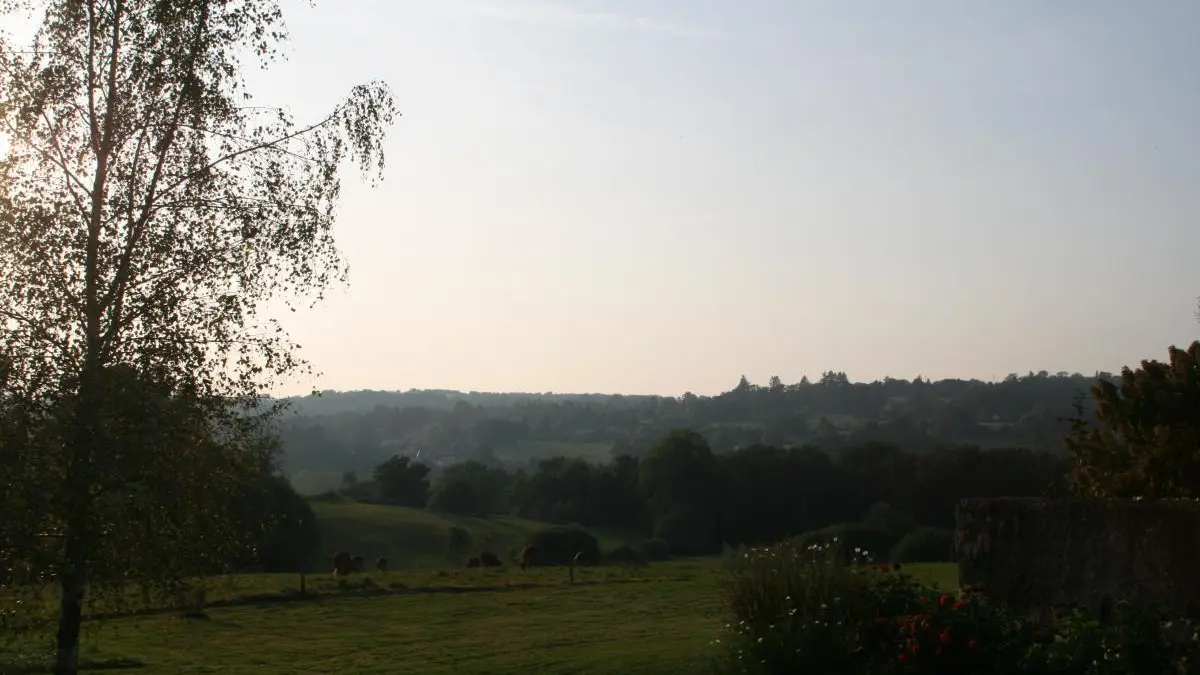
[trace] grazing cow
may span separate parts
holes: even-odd
[[[481,561],[479,557],[471,557],[466,564],[467,568],[477,568],[481,567]]]
[[[377,559],[376,564],[376,570],[379,572],[386,572],[388,568],[388,560],[385,556]]]
[[[535,561],[537,553],[537,548],[530,544],[528,544],[522,549],[520,566],[522,570],[533,565]]]
[[[479,556],[482,566],[487,567],[500,567],[502,563],[498,556],[488,551],[484,551]]]
[[[334,568],[333,572],[335,576],[342,576],[349,575],[353,570],[353,558],[348,552],[338,552],[333,558]]]
[[[354,572],[361,573],[365,570],[365,561],[363,557],[359,556],[354,556],[352,559],[352,569]]]

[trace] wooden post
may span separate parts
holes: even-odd
[[[568,564],[569,580],[570,584],[575,584],[574,575],[574,571],[575,567],[573,562]]]
[[[571,559],[568,565],[569,569],[569,576],[571,585],[575,583],[574,574],[575,567],[582,564],[583,560],[583,556],[582,552],[577,552]]]

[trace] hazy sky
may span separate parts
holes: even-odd
[[[787,382],[836,368],[857,381],[884,377],[1003,377],[1007,372],[1116,370],[1200,337],[1193,313],[1200,290],[1200,131],[1200,4],[1191,0],[943,0],[743,0],[324,0],[314,9],[290,3],[291,61],[251,80],[262,102],[288,104],[301,119],[325,112],[355,83],[380,77],[392,86],[404,115],[390,133],[386,179],[374,192],[357,183],[346,186],[338,236],[351,265],[351,285],[308,314],[289,316],[287,325],[324,377],[289,390],[428,388],[646,393],[713,393],[778,373]]]

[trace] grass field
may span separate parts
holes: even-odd
[[[203,618],[185,619],[173,610],[106,620],[90,626],[85,637],[84,660],[95,670],[124,669],[146,675],[175,673],[268,674],[359,673],[363,674],[608,673],[656,674],[706,672],[723,622],[719,559],[681,560],[638,569],[608,567],[579,569],[576,585],[569,585],[565,569],[419,570],[357,576],[341,585],[326,574],[308,576],[309,599],[299,597],[297,575],[250,575],[215,581],[208,595],[210,604]],[[28,647],[0,658],[0,672],[44,672],[45,655]],[[954,586],[953,565],[913,565],[907,570],[926,582],[946,588]]]
[[[460,563],[449,558],[449,529],[453,526],[463,527],[471,536],[474,553],[488,549],[503,558],[512,550],[519,550],[533,531],[547,527],[544,523],[509,517],[476,518],[435,513],[420,509],[352,503],[334,503],[315,501],[311,503],[317,516],[321,539],[321,548],[313,569],[321,571],[331,567],[332,555],[341,550],[362,556],[370,562],[385,556],[393,569],[404,568],[436,569]],[[620,538],[598,533],[602,548],[608,549],[624,541]]]
[[[577,569],[576,584],[570,585],[565,568],[467,570],[448,561],[448,529],[459,525],[471,534],[475,551],[490,549],[504,557],[544,524],[512,518],[483,519],[443,515],[407,508],[348,503],[314,502],[323,540],[321,556],[305,579],[306,595],[299,594],[300,575],[241,575],[208,580],[205,585],[206,610],[200,618],[185,618],[179,610],[150,606],[89,622],[84,638],[84,661],[92,672],[118,670],[147,675],[174,673],[268,674],[517,673],[707,673],[723,620],[720,557],[678,560],[639,568],[609,566]],[[354,576],[341,582],[328,573],[332,553],[342,549],[370,558],[388,556],[394,571]],[[48,655],[44,645],[3,646],[0,641],[0,674],[45,673]],[[928,585],[950,588],[956,585],[954,565],[912,565],[905,569]],[[600,537],[606,550],[620,542],[620,538]]]

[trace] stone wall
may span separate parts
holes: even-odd
[[[992,597],[1017,609],[1032,610],[1064,605],[1080,605],[1100,612],[1105,605],[1121,599],[1194,615],[1200,614],[1200,502],[1189,500],[1060,500],[1003,498],[963,500],[956,509],[956,550],[959,562],[959,582],[964,586],[984,585]]]

